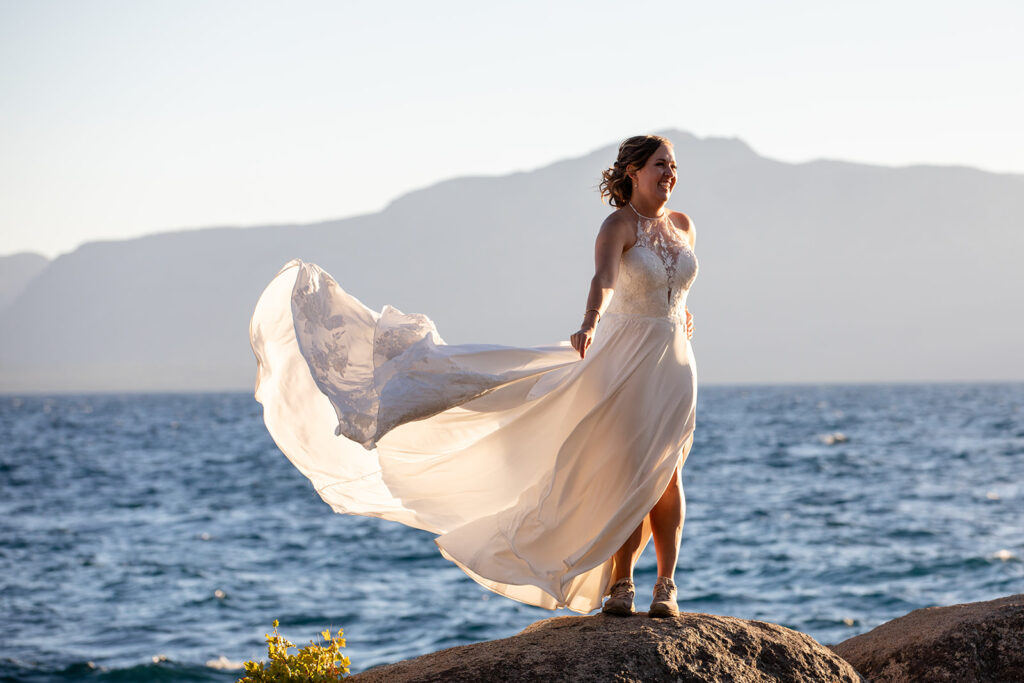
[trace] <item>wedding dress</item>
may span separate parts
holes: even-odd
[[[698,266],[685,235],[666,221],[638,219],[636,244],[623,253],[614,294],[583,361],[568,343],[528,348],[489,345],[446,345],[429,318],[386,306],[380,314],[368,309],[316,265],[295,260],[285,265],[259,298],[249,333],[258,364],[256,399],[263,404],[266,425],[275,442],[335,511],[389,519],[434,533],[441,553],[486,588],[519,601],[551,609],[563,607],[586,614],[600,606],[611,576],[614,553],[646,517],[687,455],[694,424],[697,377],[683,317],[686,297]]]

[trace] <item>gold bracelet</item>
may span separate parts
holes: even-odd
[[[599,322],[601,317],[601,315],[600,311],[596,308],[590,308],[585,311],[585,315],[591,311],[593,311],[598,314],[597,315],[598,319],[594,322]]]

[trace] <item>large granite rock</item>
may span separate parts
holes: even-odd
[[[763,683],[774,681],[793,683],[842,683],[863,681],[849,664],[807,635],[774,624],[712,615],[683,613],[679,618],[654,620],[642,614],[629,618],[604,616],[560,617],[539,621],[511,638],[457,647],[366,671],[349,679],[357,683],[429,681],[485,681],[492,683],[516,681],[645,681]]]
[[[955,681],[965,683],[1024,683],[1024,593],[991,601],[920,609],[884,624],[865,634],[843,641],[832,649],[875,683],[941,683]]]

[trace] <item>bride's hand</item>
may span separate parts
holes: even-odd
[[[584,356],[591,343],[594,335],[595,327],[591,326],[584,326],[578,331],[571,336],[570,340],[572,347],[580,353],[581,360]]]
[[[694,332],[693,317],[689,310],[685,308],[686,325],[685,323],[687,338],[692,340]]]

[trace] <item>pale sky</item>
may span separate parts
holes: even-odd
[[[0,255],[29,250],[53,257],[93,239],[113,239],[178,228],[316,221],[376,211],[403,193],[455,175],[506,174],[582,154],[633,134],[675,127],[702,136],[740,137],[764,156],[792,162],[831,158],[887,165],[932,164],[973,166],[993,171],[1024,172],[1024,3],[1019,0],[824,2],[820,0],[689,2],[568,2],[524,0],[515,3],[204,0],[0,0]]]

